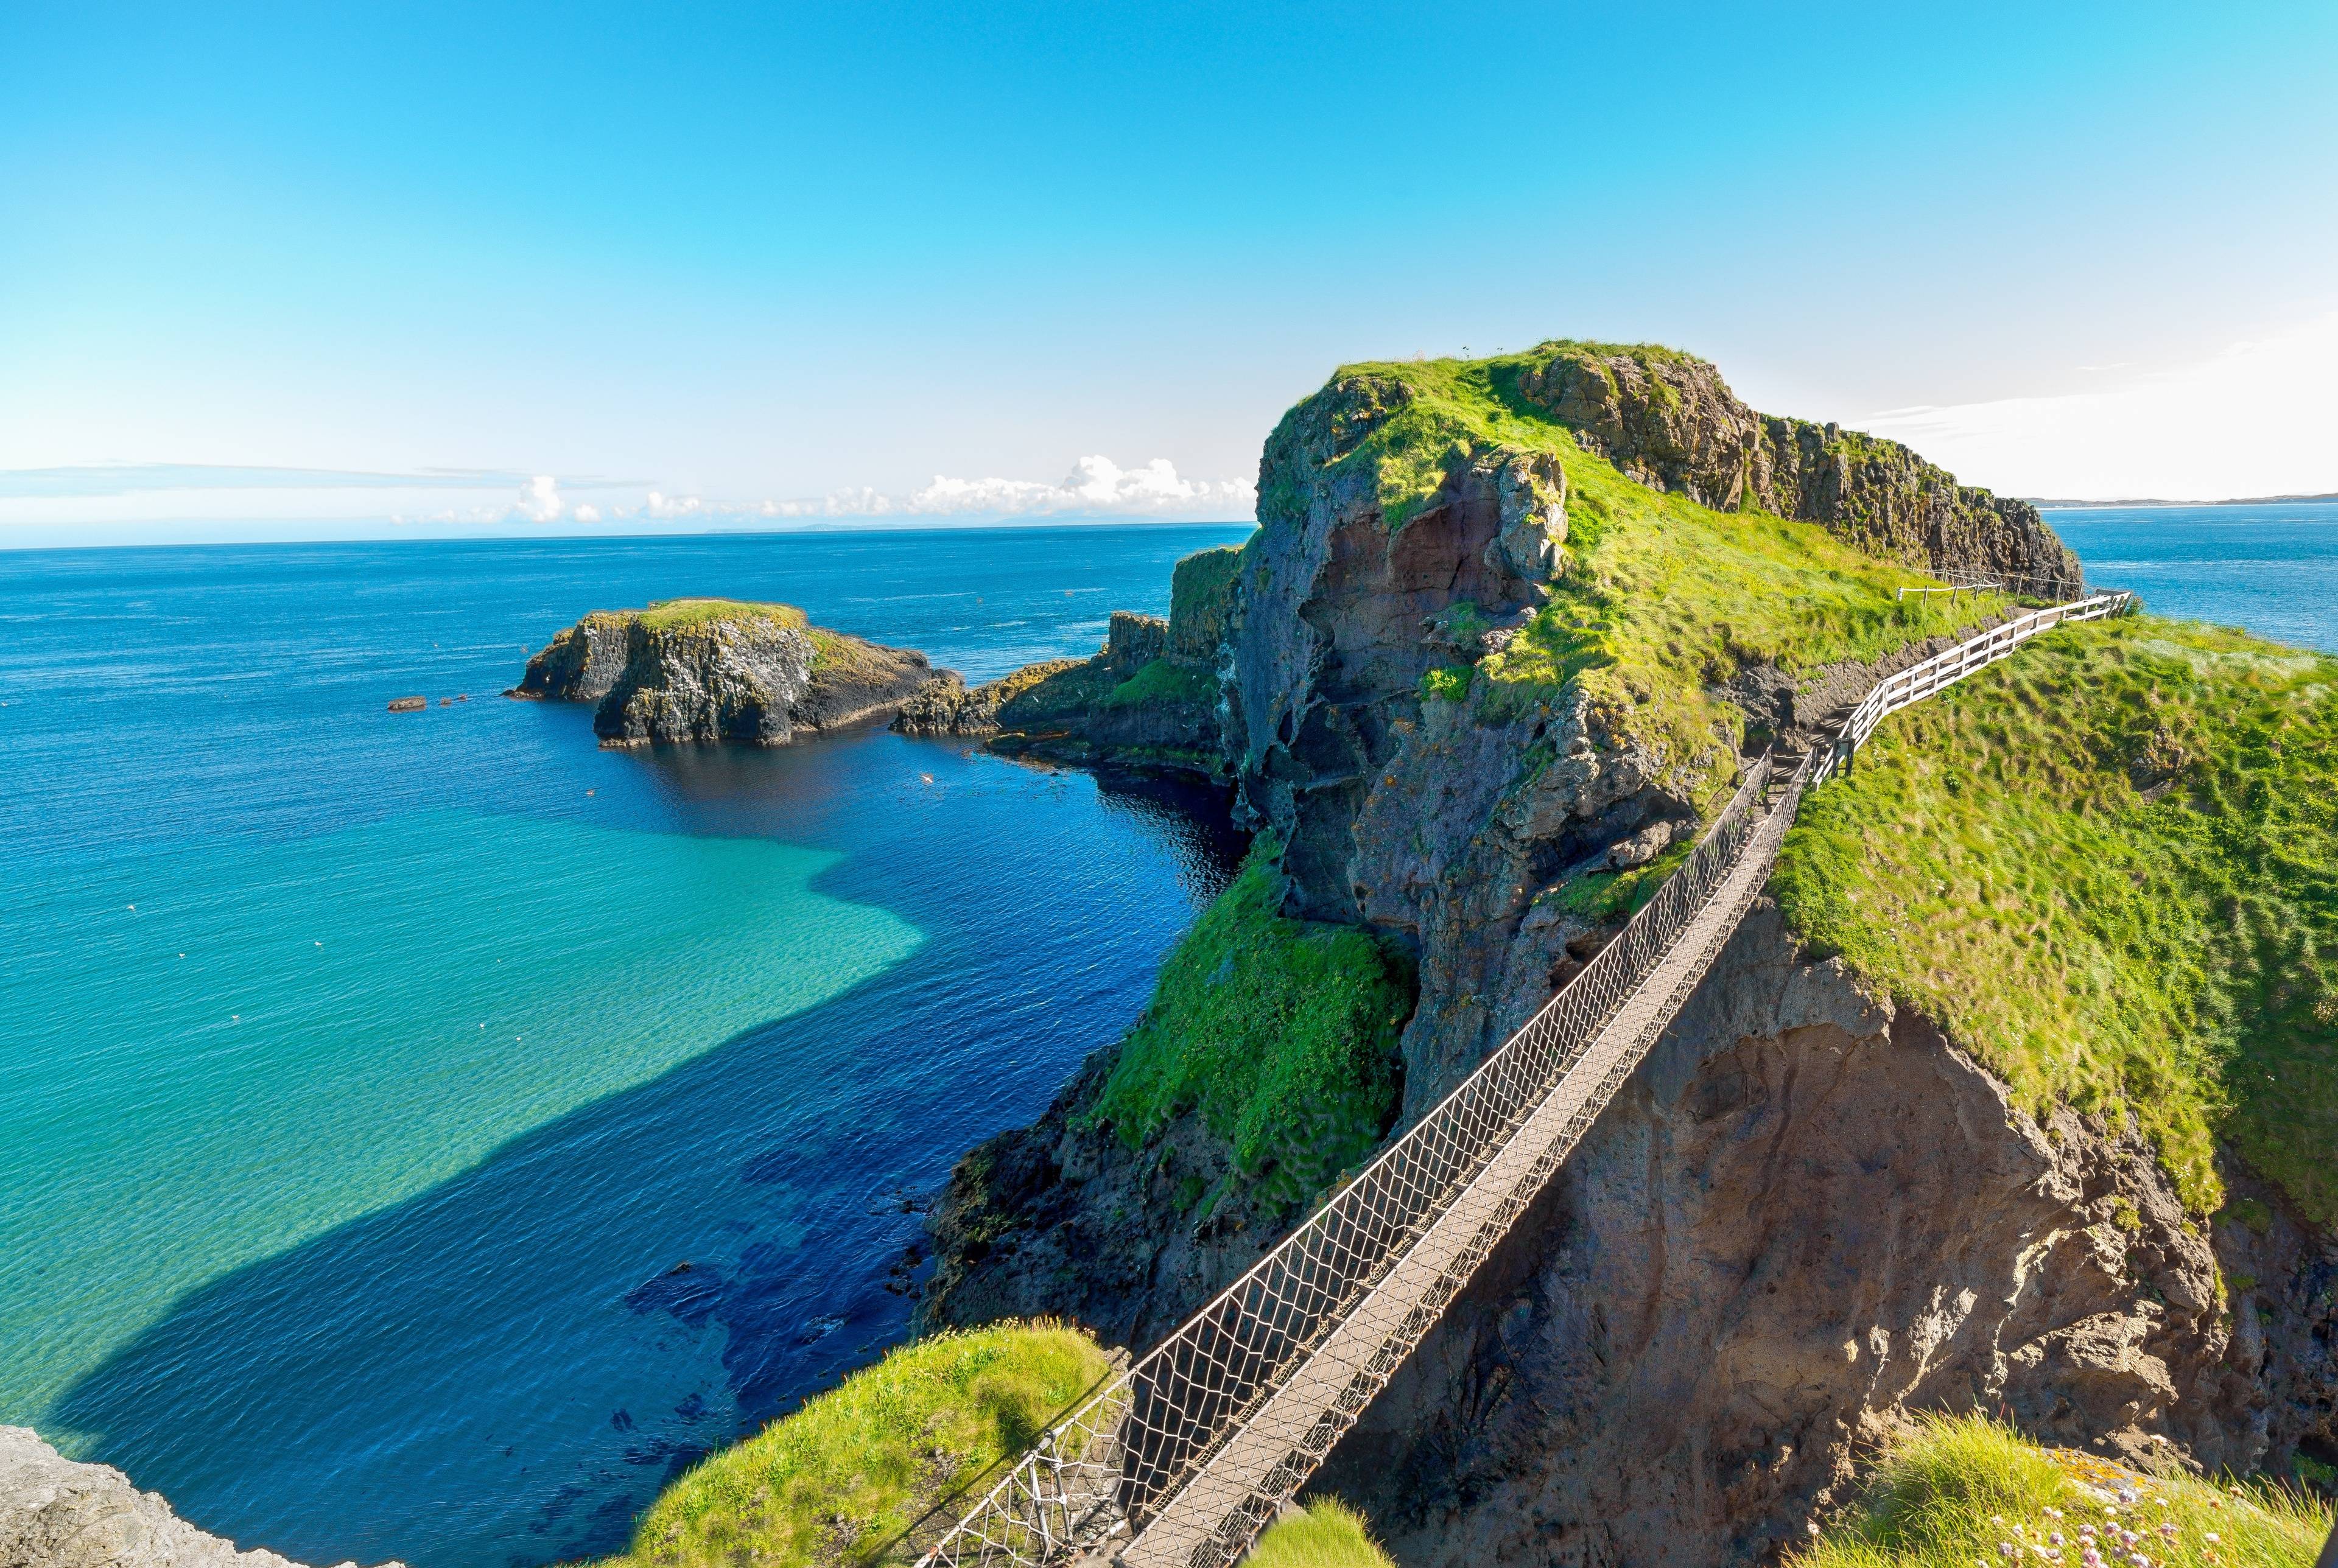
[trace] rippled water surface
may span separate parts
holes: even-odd
[[[885,1286],[918,1222],[907,1210],[972,1142],[1034,1115],[1084,1054],[1115,1036],[1140,1009],[1160,956],[1222,879],[1233,848],[1211,800],[1000,762],[964,746],[864,732],[778,751],[601,752],[581,709],[502,701],[528,652],[585,610],[696,592],[790,600],[824,623],[914,647],[980,680],[1034,659],[1093,651],[1111,608],[1164,610],[1172,562],[1246,529],[1136,527],[692,539],[234,547],[0,554],[0,879],[9,1030],[0,1036],[0,1421],[34,1425],[74,1454],[114,1462],[206,1527],[315,1562],[398,1556],[420,1568],[535,1563],[612,1550],[664,1477],[899,1337],[907,1304]],[[384,711],[408,692],[435,699],[420,715]]]
[[[2137,591],[2152,612],[2240,627],[2274,640],[2338,654],[2338,503],[2302,503],[2201,507],[2055,509],[2046,518],[2082,556],[2091,580]]]

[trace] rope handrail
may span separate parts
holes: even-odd
[[[1945,688],[2058,623],[2117,612],[2129,596],[2107,593],[2019,617],[1878,682],[1828,746],[1805,755],[1766,811],[1756,813],[1775,777],[1772,757],[1758,759],[1684,863],[1617,935],[1498,1050],[1263,1257],[1169,1336],[1056,1425],[964,1514],[921,1551],[919,1568],[1044,1568],[1076,1553],[1103,1552],[1135,1568],[1218,1568],[1233,1561],[1345,1432],[1626,1080],[1704,973],[1763,886],[1803,794],[1838,770],[1887,714]]]

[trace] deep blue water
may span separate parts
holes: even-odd
[[[2192,507],[2051,509],[2045,518],[2082,557],[2091,581],[2137,591],[2153,613],[2238,627],[2274,640],[2338,654],[2338,503]]]
[[[975,1141],[1034,1116],[1079,1061],[1134,1020],[1162,954],[1223,878],[1235,847],[1210,799],[1006,763],[966,746],[864,732],[775,751],[599,751],[582,709],[503,701],[527,653],[586,610],[707,593],[799,603],[820,622],[922,650],[975,679],[1096,646],[1112,608],[1164,611],[1173,561],[1246,529],[1113,527],[673,539],[124,549],[0,554],[0,890],[9,1029],[0,1040],[0,1416],[120,1466],[205,1527],[314,1562],[400,1557],[420,1568],[529,1564],[612,1550],[667,1475],[870,1357],[904,1330],[908,1301],[886,1287],[920,1225],[909,1209]],[[409,691],[470,701],[390,716],[386,701]]]

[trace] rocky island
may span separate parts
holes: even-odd
[[[1756,1562],[1850,1497],[1862,1454],[1925,1410],[2001,1414],[2035,1436],[2127,1460],[2338,1482],[2338,1184],[2301,1152],[2338,1142],[2338,986],[2317,944],[2338,935],[2338,824],[2317,800],[2338,785],[2338,662],[2147,617],[2041,646],[1903,720],[1863,769],[1809,802],[1769,889],[1646,1063],[1326,1465],[1317,1485],[1361,1505],[1402,1563]],[[1895,444],[1746,409],[1709,365],[1667,349],[1557,343],[1500,360],[1351,367],[1283,418],[1261,461],[1260,532],[1243,550],[1217,667],[1222,761],[1261,838],[1251,869],[1166,964],[1153,1008],[1125,1042],[1101,1049],[1041,1121],[970,1154],[936,1212],[930,1326],[1056,1313],[1142,1349],[1223,1288],[1353,1162],[1439,1098],[1568,978],[1669,870],[1754,750],[1806,744],[1847,700],[2006,605],[1897,599],[1917,573],[1965,573],[2040,592],[2075,591],[2078,563],[2029,506],[1967,486]],[[1351,941],[1344,962],[1247,978],[1249,1007],[1289,1017],[1328,985],[1363,995],[1404,973],[1399,1030],[1358,1016],[1339,1050],[1292,1030],[1228,1049],[1217,952],[1292,952]],[[2251,848],[2269,830],[2295,851],[2277,874]]]
[[[1767,889],[1653,1053],[1318,1475],[1313,1494],[1345,1497],[1404,1565],[1770,1562],[1822,1532],[1862,1563],[1862,1489],[1885,1518],[1899,1474],[1949,1476],[1942,1526],[1984,1531],[1993,1476],[2036,1475],[2035,1498],[2136,1500],[2159,1486],[2193,1527],[2225,1504],[2184,1475],[2254,1474],[2295,1490],[2233,1504],[2273,1532],[2258,1561],[2305,1561],[2338,1474],[2338,661],[2146,616],[2050,635],[1886,727],[1857,769],[1806,800]],[[1104,1044],[1041,1118],[968,1153],[937,1208],[920,1340],[721,1459],[720,1485],[677,1482],[634,1542],[641,1563],[708,1563],[752,1544],[879,1543],[1027,1439],[1031,1426],[915,1370],[977,1333],[1013,1387],[1019,1357],[1064,1355],[1053,1319],[1139,1353],[1214,1294],[1535,1012],[1667,877],[1756,752],[1804,747],[1876,680],[2040,598],[2075,593],[2079,564],[2030,506],[1958,482],[1897,443],[1748,409],[1709,364],[1666,348],[1561,342],[1489,360],[1354,365],[1290,411],[1265,444],[1256,535],[1180,578],[1168,622],[1123,616],[1095,658],[1036,666],[974,691],[941,679],[903,708],[900,729],[985,735],[995,749],[1092,763],[1142,757],[1226,779],[1256,839],[1245,868],[1166,960],[1151,1005],[1123,1041]],[[914,1392],[950,1414],[920,1482],[866,1492],[789,1452],[795,1438]],[[718,1502],[785,1483],[801,1524]],[[1988,579],[2003,593],[1901,596],[1946,574]]]
[[[594,727],[604,746],[724,742],[764,746],[788,745],[801,731],[821,731],[887,716],[937,677],[924,654],[816,627],[794,606],[712,598],[668,600],[641,611],[594,612],[558,635],[530,661],[511,697],[597,703]]]

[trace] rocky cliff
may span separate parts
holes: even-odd
[[[558,635],[531,661],[511,696],[597,703],[594,728],[605,746],[726,742],[767,746],[786,745],[801,731],[819,731],[889,714],[938,676],[922,653],[886,647],[810,625],[791,606],[702,599],[668,602],[641,612],[596,612]]]
[[[2257,1228],[2187,1212],[2126,1112],[2030,1109],[1934,1023],[1803,948],[1773,910],[1753,920],[1649,1064],[1328,1468],[1323,1485],[1367,1502],[1403,1562],[1646,1563],[1758,1559],[1846,1474],[1862,1436],[1906,1408],[2001,1408],[2058,1440],[2137,1448],[2162,1436],[2201,1465],[2321,1465],[2338,1438],[2338,1244],[2274,1192]],[[1752,750],[1800,743],[1874,679],[2004,610],[1899,600],[1915,569],[2075,578],[2077,562],[2028,507],[1960,485],[1899,446],[1744,410],[1707,365],[1667,351],[1556,345],[1504,361],[1351,367],[1283,418],[1262,456],[1260,532],[1242,553],[1219,662],[1220,741],[1244,813],[1275,843],[1284,916],[1370,931],[1415,960],[1418,1002],[1401,1035],[1402,1123],[1442,1094],[1561,985],[1666,875]],[[970,1155],[938,1208],[929,1323],[1060,1310],[1139,1348],[1197,1307],[1277,1238],[1283,1217],[1240,1194],[1229,1142],[1199,1108],[1164,1125],[1115,1125],[1109,1089],[1124,1057],[1107,1046],[1036,1123]]]
[[[2329,1439],[2338,1392],[2338,1247],[2272,1208],[2260,1231],[2188,1218],[2142,1140],[2064,1109],[2041,1124],[1925,1019],[1875,994],[1838,960],[1814,961],[1768,905],[1756,909],[1657,1050],[1326,1467],[1317,1485],[1365,1506],[1408,1568],[1495,1562],[1757,1562],[1795,1535],[1811,1509],[1841,1500],[1855,1463],[1900,1411],[1999,1414],[2039,1439],[2155,1465],[2170,1450],[2209,1470],[2286,1469],[2293,1452]]]
[[[893,728],[912,734],[983,736],[988,748],[1005,755],[1216,779],[1223,773],[1220,742],[1218,666],[1229,622],[1239,552],[1230,548],[1200,552],[1178,563],[1173,578],[1172,613],[1167,619],[1123,612],[1111,614],[1105,645],[1091,659],[1046,662],[970,690],[947,671],[922,687],[898,714]]]
[[[1636,479],[1723,510],[1756,509],[1820,523],[1872,550],[1913,562],[2043,582],[2079,580],[2080,564],[2029,503],[1966,485],[1899,443],[1809,421],[1759,414],[1736,398],[1710,363],[1668,350],[1567,343],[1549,346],[1527,358],[1516,371],[1515,393],[1571,428],[1581,444]]]
[[[67,1461],[29,1428],[0,1426],[0,1568],[300,1568],[299,1564],[269,1551],[241,1551],[231,1542],[202,1532],[177,1517],[161,1495],[139,1491],[117,1468]]]

